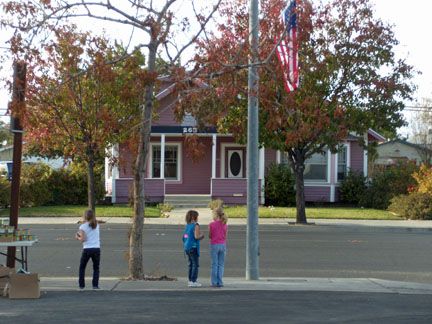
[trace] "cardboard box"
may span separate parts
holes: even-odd
[[[39,278],[37,273],[31,274],[27,274],[15,273],[10,275],[8,294],[10,299],[39,298],[40,296],[39,282]]]
[[[8,283],[10,278],[9,277],[11,273],[12,275],[15,271],[15,269],[13,268],[9,268],[4,266],[0,266],[0,296],[2,296],[5,288]]]

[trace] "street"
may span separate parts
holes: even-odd
[[[210,323],[390,323],[432,323],[432,317],[432,295],[388,294],[376,293],[372,294],[340,292],[298,292],[264,291],[195,291],[186,292],[169,291],[137,292],[88,291],[84,292],[48,292],[38,300],[2,300],[0,304],[0,318],[10,323],[189,323],[193,322]]]
[[[260,277],[321,277],[344,278],[375,278],[391,280],[432,283],[432,234],[428,229],[382,228],[362,226],[328,226],[316,225],[300,226],[278,225],[260,226]],[[32,232],[39,237],[39,243],[29,249],[29,269],[43,276],[67,277],[76,276],[82,246],[72,238],[78,226],[70,225],[31,225]],[[186,262],[182,249],[181,234],[184,226],[166,225],[146,225],[144,232],[144,267],[146,275],[177,277],[186,277]],[[102,250],[101,276],[106,277],[114,276],[120,277],[127,276],[128,225],[106,223],[101,228]],[[245,242],[246,226],[229,226],[228,249],[225,271],[226,277],[245,277]],[[202,243],[200,263],[200,277],[209,277],[209,267],[210,263],[207,233],[207,228],[203,226],[206,237]]]

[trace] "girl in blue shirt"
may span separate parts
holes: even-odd
[[[186,214],[186,226],[183,235],[184,250],[188,257],[189,262],[189,266],[188,277],[189,281],[188,286],[191,287],[201,287],[202,285],[197,281],[198,277],[199,260],[200,246],[200,240],[204,239],[204,235],[200,231],[200,227],[198,223],[198,212],[194,210],[189,210]]]

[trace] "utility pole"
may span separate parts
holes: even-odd
[[[258,52],[259,31],[258,8],[259,0],[250,0],[249,17],[249,41],[251,49],[251,56],[249,60],[248,79],[248,122],[247,145],[247,209],[248,213],[247,224],[246,263],[246,280],[259,280],[259,249],[258,226],[258,126],[258,96],[259,88],[258,83],[259,81],[257,63],[259,59]]]
[[[23,131],[21,123],[21,118],[24,111],[25,99],[26,75],[26,64],[23,62],[15,62],[14,65],[13,86],[12,101],[10,105],[11,117],[11,132],[14,134],[13,149],[12,184],[11,185],[11,195],[10,216],[9,225],[17,228],[18,224],[19,199],[20,191],[21,160],[22,158],[22,135]],[[16,252],[16,247],[8,247],[7,258],[7,266],[11,268],[15,268]]]

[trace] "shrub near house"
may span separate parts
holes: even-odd
[[[399,162],[396,164],[382,168],[375,171],[370,181],[358,174],[350,172],[341,185],[340,190],[341,198],[344,202],[356,204],[361,207],[381,209],[387,209],[390,204],[391,199],[399,195],[408,193],[408,188],[413,187],[416,183],[413,173],[419,169],[414,163],[408,162]]]
[[[400,195],[392,199],[389,208],[389,210],[407,219],[415,219],[432,220],[432,168],[422,165],[418,172],[414,172],[413,177],[417,183],[415,186],[411,186],[408,195]]]
[[[295,188],[294,177],[288,165],[286,164],[277,164],[273,163],[268,167],[267,174],[265,184],[265,203],[268,207],[270,205],[279,206],[295,206]]]
[[[33,164],[24,164],[22,170],[20,190],[20,203],[21,207],[43,206],[50,205],[81,205],[87,203],[87,178],[85,169],[77,165],[71,165],[67,168],[53,169],[47,165],[42,163],[37,163]],[[0,178],[0,205],[7,206],[10,204],[10,182],[4,178]],[[98,179],[96,191],[98,200],[104,197],[104,189],[101,174],[102,174],[100,169],[96,177]]]

